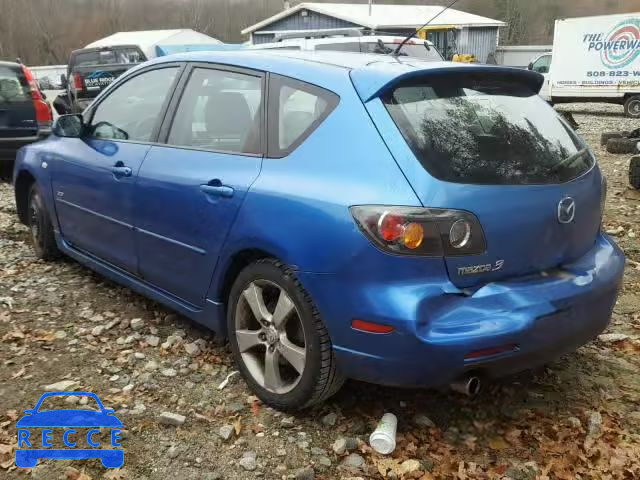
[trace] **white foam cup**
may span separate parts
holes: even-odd
[[[397,417],[391,413],[385,413],[375,429],[370,436],[369,441],[372,448],[377,452],[385,455],[393,452],[396,446]]]

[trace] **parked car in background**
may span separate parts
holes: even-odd
[[[217,45],[221,42],[213,38],[190,29],[179,29],[175,30],[163,30],[120,32],[91,43],[84,48],[71,52],[64,87],[67,91],[55,101],[54,105],[59,114],[82,112],[97,96],[103,90],[128,69],[159,55],[158,48],[177,45]]]
[[[604,179],[590,148],[538,94],[543,78],[534,72],[500,67],[419,61],[413,58],[338,52],[241,51],[176,55],[151,61],[122,75],[83,114],[60,117],[49,140],[20,150],[14,181],[18,216],[29,227],[36,256],[50,260],[62,253],[228,337],[235,361],[247,383],[264,402],[282,409],[302,408],[329,398],[347,377],[388,385],[433,386],[453,382],[458,390],[476,393],[481,380],[540,365],[593,339],[608,325],[625,264],[622,252],[600,229],[606,190]]]
[[[40,90],[52,90],[56,87],[55,86],[49,77],[43,77],[37,80],[37,82],[38,86]]]
[[[363,36],[356,30],[348,29],[342,34],[338,32],[316,32],[310,31],[291,34],[283,34],[277,37],[277,42],[257,44],[246,47],[250,49],[263,50],[267,49],[272,50],[335,51],[366,53],[388,54],[394,51],[406,38],[401,36],[377,35]],[[443,58],[432,42],[414,38],[407,41],[400,50],[399,56],[406,56],[428,61],[442,61]]]
[[[139,47],[134,45],[128,46],[106,47],[77,50],[72,52],[69,61],[65,88],[70,111],[61,113],[82,112],[97,95],[123,73],[134,66],[147,60]]]
[[[545,76],[545,82],[539,94],[546,100],[553,103],[594,102],[611,103],[623,105],[625,115],[640,119],[640,12],[625,14],[563,19],[556,20],[552,53],[543,54],[531,62],[528,68]]]
[[[17,150],[23,146],[46,137],[50,132],[53,118],[51,108],[45,99],[31,73],[24,65],[11,62],[0,62],[0,179],[10,179],[12,173]]]

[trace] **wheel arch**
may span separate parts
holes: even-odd
[[[35,177],[27,170],[23,169],[18,174],[15,180],[14,187],[16,205],[18,217],[21,223],[26,225],[28,222],[28,214],[29,192],[32,186],[36,181]]]
[[[241,271],[249,265],[259,260],[269,258],[281,261],[276,255],[271,252],[261,248],[243,248],[230,255],[228,260],[221,270],[217,284],[213,289],[213,296],[226,305],[233,284]]]

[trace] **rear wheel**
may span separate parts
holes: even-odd
[[[640,191],[640,156],[635,156],[631,158],[629,170],[629,182],[632,187]]]
[[[606,149],[609,153],[620,154],[634,153],[638,152],[638,143],[640,142],[640,138],[612,138],[607,141]]]
[[[227,319],[230,344],[234,358],[246,382],[261,400],[277,409],[292,410],[303,408],[323,401],[335,393],[344,381],[338,371],[329,335],[311,298],[294,276],[292,271],[276,260],[264,259],[250,265],[240,273],[231,290],[228,306]]]
[[[626,116],[633,118],[640,118],[640,95],[634,95],[629,97],[625,100],[624,107],[624,111]]]
[[[41,193],[36,183],[30,187],[28,207],[28,224],[30,231],[33,249],[37,257],[44,260],[52,260],[58,258],[60,254],[56,244],[54,233],[49,214],[44,203]]]

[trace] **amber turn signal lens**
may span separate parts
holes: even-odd
[[[424,239],[424,230],[421,224],[415,223],[408,223],[404,228],[403,234],[402,241],[405,246],[410,249],[415,249],[420,247]]]

